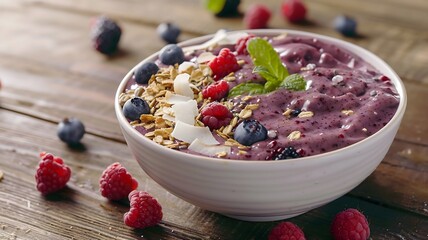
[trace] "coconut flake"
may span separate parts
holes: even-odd
[[[202,53],[197,57],[196,61],[199,63],[203,63],[208,62],[215,58],[216,56],[210,52],[204,52]]]
[[[190,86],[189,79],[190,79],[190,75],[186,73],[182,73],[182,74],[177,75],[175,79],[174,80],[174,91],[176,94],[188,97],[192,99],[194,98],[194,94]]]
[[[177,120],[173,131],[171,134],[173,137],[179,140],[183,141],[187,143],[192,143],[195,139],[199,139],[202,142],[207,145],[216,145],[220,143],[214,138],[214,137],[208,127],[200,127],[191,125]]]
[[[188,100],[190,101],[183,102],[179,102],[173,105],[172,109],[174,112],[175,117],[175,121],[179,121],[192,125],[196,124],[195,123],[195,118],[198,114],[197,102],[194,100]]]
[[[230,146],[220,145],[208,145],[203,142],[197,138],[189,145],[188,149],[201,154],[211,156],[215,156],[220,153],[224,152],[228,154],[230,154],[231,150],[231,147]]]
[[[196,64],[188,61],[184,61],[184,62],[180,64],[178,68],[178,72],[182,73],[183,72],[187,71],[190,68],[195,68],[196,66]]]
[[[182,102],[186,102],[190,100],[192,100],[193,99],[185,96],[184,96],[176,94],[173,93],[168,91],[165,95],[165,99],[167,103],[172,104],[176,104]]]

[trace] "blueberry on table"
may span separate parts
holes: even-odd
[[[298,153],[294,147],[290,146],[286,148],[275,157],[275,160],[279,160],[288,159],[297,158],[301,157],[299,153]]]
[[[104,16],[102,16],[97,19],[92,27],[91,37],[94,48],[101,53],[108,55],[113,54],[117,49],[120,38],[122,33],[121,29],[116,22],[109,18]]]
[[[245,120],[238,125],[235,130],[234,135],[234,139],[240,143],[241,144],[247,146],[249,146],[257,142],[265,140],[267,137],[267,129],[259,122],[256,120],[253,119],[249,120]]]
[[[161,23],[157,28],[157,32],[162,39],[166,42],[171,44],[172,43],[177,43],[178,36],[179,36],[181,32],[180,28],[176,25],[172,23]]]
[[[357,25],[357,23],[353,18],[343,15],[336,17],[334,21],[334,26],[335,30],[339,32],[345,36],[351,37],[357,35],[356,31]]]
[[[82,122],[79,120],[75,118],[66,118],[60,122],[58,126],[57,134],[61,141],[65,142],[65,143],[73,145],[74,144],[78,144],[82,138],[85,133],[85,128]]]
[[[169,44],[167,45],[161,49],[159,56],[160,61],[164,64],[167,65],[182,64],[180,63],[184,62],[184,53],[183,51],[178,45],[174,44]]]
[[[159,68],[155,63],[151,62],[147,62],[143,64],[140,67],[135,70],[134,74],[134,78],[137,83],[142,84],[147,84],[150,79],[152,75],[156,74],[158,72]]]
[[[142,114],[146,114],[150,113],[150,108],[147,102],[143,99],[138,97],[133,98],[126,101],[123,107],[123,113],[126,118],[132,121],[139,120],[141,115]]]

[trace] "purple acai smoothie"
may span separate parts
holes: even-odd
[[[228,159],[249,160],[277,160],[316,155],[345,147],[367,138],[377,132],[389,122],[395,113],[400,101],[398,93],[388,77],[383,74],[359,57],[337,46],[318,39],[289,35],[285,36],[264,37],[276,51],[280,59],[290,74],[299,74],[306,82],[306,89],[295,91],[280,87],[270,92],[259,94],[245,94],[234,96],[226,96],[217,100],[204,98],[202,92],[210,86],[222,80],[227,82],[229,91],[239,84],[250,82],[264,85],[266,81],[260,74],[252,72],[255,66],[251,55],[244,51],[237,49],[242,46],[233,44],[217,45],[204,49],[185,53],[185,62],[174,66],[162,64],[159,59],[154,62],[159,66],[159,71],[150,78],[148,84],[137,84],[134,77],[128,80],[127,88],[120,98],[122,107],[128,99],[138,96],[145,100],[150,107],[150,112],[141,115],[141,119],[129,122],[142,134],[164,146],[188,153]],[[200,112],[211,102],[218,102],[227,108],[230,112],[225,124],[218,129],[210,128],[211,140],[197,141],[193,138],[205,138],[205,136],[191,133],[207,128],[203,121],[204,113]],[[240,68],[220,79],[215,80],[209,64],[222,48],[229,48],[236,58]],[[261,138],[254,143],[246,144],[234,133],[242,122],[256,120],[267,132],[262,131],[253,136]],[[188,85],[178,85],[178,75],[188,75],[187,81],[193,94],[184,94],[177,88]],[[193,101],[197,112],[190,111],[188,107],[179,107],[181,101]],[[188,125],[178,124],[181,115],[189,115],[194,116]],[[189,131],[187,136],[182,137],[181,131]],[[184,129],[176,129],[178,125],[188,127]],[[189,127],[193,123],[194,128]]]

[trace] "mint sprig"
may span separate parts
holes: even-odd
[[[269,42],[260,38],[254,38],[247,43],[247,49],[252,59],[255,66],[253,72],[258,74],[266,80],[265,84],[249,83],[242,83],[232,88],[229,93],[229,97],[246,94],[252,95],[253,94],[262,94],[271,92],[276,90],[279,88],[285,88],[292,91],[298,91],[305,90],[306,86],[306,82],[302,76],[298,74],[294,74],[290,75],[288,71],[282,62],[277,53]]]

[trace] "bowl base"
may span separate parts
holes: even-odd
[[[241,215],[225,214],[221,214],[223,215],[232,218],[245,221],[256,222],[265,222],[282,220],[294,217],[305,213],[306,211],[305,212],[301,212],[297,213],[280,215],[270,216],[251,216]]]

